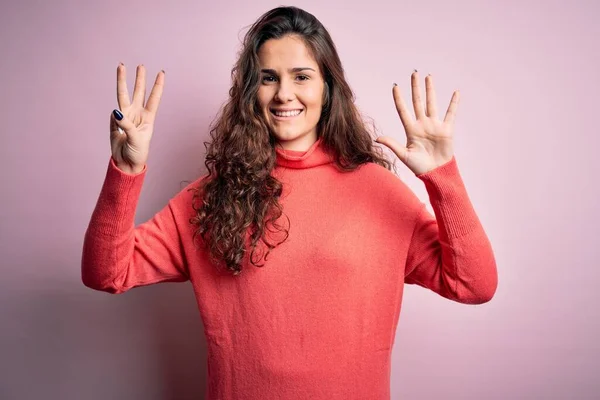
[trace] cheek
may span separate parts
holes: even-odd
[[[308,106],[320,108],[322,104],[323,90],[323,88],[319,87],[312,87],[307,89],[305,93],[304,92],[306,104]]]
[[[321,107],[322,100],[320,96],[321,96],[319,92],[315,91],[309,95],[307,94],[303,100],[302,98],[302,102],[307,109],[309,116],[320,115]]]

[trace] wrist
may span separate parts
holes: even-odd
[[[132,166],[128,164],[124,163],[119,163],[115,161],[114,163],[117,168],[118,169],[122,172],[126,174],[132,175],[136,175],[140,173],[144,170],[144,166]]]

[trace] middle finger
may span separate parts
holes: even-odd
[[[426,113],[430,118],[437,119],[436,96],[433,84],[433,79],[430,73],[425,79],[426,83],[426,97],[427,111]]]
[[[139,105],[140,107],[144,107],[146,86],[145,79],[145,68],[142,63],[141,65],[138,65],[136,72],[136,77],[134,89],[133,99],[133,103]]]
[[[418,80],[418,73],[416,69],[411,76],[412,96],[413,103],[415,114],[416,119],[420,119],[424,117],[424,113],[423,106],[421,100],[419,85]]]

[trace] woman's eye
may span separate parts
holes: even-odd
[[[276,79],[275,77],[271,76],[264,76],[262,79],[263,82],[270,82],[274,81],[270,79]],[[305,75],[300,75],[296,77],[299,78],[304,78],[299,80],[303,81],[309,80],[309,77]]]

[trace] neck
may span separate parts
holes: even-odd
[[[317,132],[313,131],[303,135],[295,139],[286,141],[282,140],[277,141],[276,146],[282,149],[294,151],[306,151],[316,142],[318,138],[316,133]]]
[[[276,162],[278,166],[282,167],[300,169],[310,168],[325,164],[332,163],[333,159],[330,153],[326,151],[322,143],[322,138],[318,138],[310,147],[305,150],[290,150],[276,146]]]

